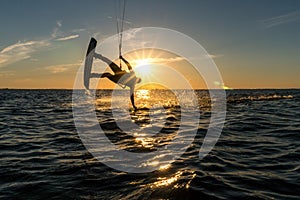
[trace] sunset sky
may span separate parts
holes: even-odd
[[[124,29],[144,27],[162,27],[178,31],[187,35],[203,46],[213,59],[220,71],[225,85],[231,88],[300,88],[300,1],[294,0],[202,0],[187,1],[179,0],[153,0],[149,1],[133,0],[127,0]],[[75,76],[84,59],[87,45],[91,37],[95,37],[102,41],[116,33],[116,17],[119,0],[91,0],[87,1],[75,0],[45,0],[41,1],[31,0],[2,0],[0,5],[0,88],[73,88]],[[170,54],[158,57],[154,52],[154,58],[148,58],[148,62],[154,61],[153,69],[157,69],[160,59],[171,58]],[[136,57],[128,55],[134,64],[139,64]],[[183,63],[181,59],[170,67],[175,67]],[[104,87],[110,87],[108,81]]]

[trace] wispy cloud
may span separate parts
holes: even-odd
[[[56,23],[58,27],[62,27],[62,20],[58,20]]]
[[[60,38],[56,39],[58,41],[64,41],[74,39],[80,36],[77,34],[74,35],[72,35]]]
[[[58,20],[57,22],[56,20],[56,25],[53,30],[51,34],[52,39],[53,38],[60,37],[62,35],[62,31],[61,33],[60,29],[62,26],[62,20]]]
[[[167,57],[151,58],[147,58],[145,59],[148,63],[159,64],[163,64],[167,65],[173,62],[187,61],[186,60],[186,58],[178,56],[176,57]],[[222,55],[216,55],[210,54],[205,56],[205,59],[210,58],[218,58],[224,56]],[[135,63],[133,64],[140,64],[138,63],[143,62],[144,59],[139,60],[140,59],[138,59],[134,61]],[[199,59],[198,57],[197,59]]]
[[[183,57],[181,57],[177,56],[179,57],[164,58],[155,58],[150,61],[153,63],[166,64],[174,62],[177,62],[185,60]]]
[[[217,58],[222,57],[225,55],[217,54],[208,54],[207,56],[210,58],[214,59]]]
[[[73,64],[69,64],[53,65],[44,67],[44,69],[48,70],[49,72],[54,74],[66,72],[74,69],[75,68],[80,66],[82,64],[80,63],[71,63]]]
[[[36,59],[31,57],[32,55],[33,54],[51,45],[53,41],[64,41],[74,39],[79,37],[79,34],[73,34],[68,36],[64,36],[67,35],[59,29],[62,27],[62,22],[63,21],[59,20],[57,22],[56,20],[56,25],[51,34],[52,35],[42,40],[19,41],[16,43],[3,48],[2,51],[0,48],[0,68],[5,66],[25,59],[29,59],[29,57],[32,61],[36,61]],[[85,31],[85,29],[77,29],[72,31],[73,33],[78,32]]]
[[[72,33],[77,33],[86,31],[86,29],[84,28],[78,28],[80,29],[76,29],[72,30]]]
[[[1,71],[0,74],[0,78],[5,78],[10,77],[15,75],[16,74],[12,71]]]
[[[266,28],[270,28],[276,26],[284,24],[289,23],[300,20],[300,11],[295,11],[283,15],[272,17],[267,19],[261,20],[262,25]]]
[[[53,41],[64,41],[74,39],[79,37],[79,34],[74,34],[82,31],[84,31],[87,29],[76,29],[72,31],[71,31],[73,34],[70,34],[70,31],[67,37],[65,33],[60,30],[63,25],[61,20],[58,20],[55,27],[50,35],[50,36],[40,40],[35,40],[19,41],[15,43],[5,47],[0,48],[0,68],[10,64],[18,62],[22,60],[29,59],[31,59],[31,61],[38,61],[36,58],[32,57],[32,55],[42,50],[49,48],[54,45]]]
[[[141,31],[143,29],[141,28],[134,28],[136,29],[127,30],[127,31],[123,33],[123,41],[129,40],[136,37],[137,33]]]
[[[177,56],[178,57],[164,58],[156,58],[155,61],[159,63],[177,62],[180,61],[187,61],[187,59],[183,57]],[[205,56],[194,58],[197,59],[212,59],[216,58],[223,57],[223,55],[211,54],[206,54],[208,55],[203,55]],[[190,59],[192,59],[191,57]]]
[[[74,34],[66,36],[67,34],[61,30],[62,26],[63,26],[62,21],[63,20],[58,20],[57,22],[56,20],[56,25],[53,30],[51,34],[51,39],[58,41],[64,41],[74,39],[80,36],[78,35],[80,34]],[[81,32],[87,30],[85,29],[75,29],[70,32],[75,33]]]
[[[110,16],[107,16],[107,19],[111,19],[114,20],[120,24],[122,23],[122,21],[124,22],[123,23],[130,25],[132,24],[132,22],[124,19],[125,20],[123,20],[122,19]]]
[[[0,51],[0,67],[2,67],[9,64],[17,62],[21,60],[27,59],[31,57],[33,53],[34,53],[40,50],[45,47],[49,46],[50,44],[51,43],[47,40],[42,40],[38,41],[26,41],[22,42],[20,41],[16,43],[6,47]]]
[[[185,61],[183,60],[186,60],[182,57],[178,57],[180,56],[176,57],[164,57],[154,58],[150,58],[134,59],[132,62],[132,64],[136,66],[141,65],[143,65],[145,63],[158,64],[162,64],[167,65],[173,62]]]

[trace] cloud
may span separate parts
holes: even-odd
[[[10,64],[26,59],[30,58],[32,54],[42,49],[42,48],[46,47],[50,45],[50,42],[47,40],[42,40],[40,41],[28,41],[22,42],[20,41],[16,43],[6,47],[0,51],[0,68],[6,65]]]
[[[261,20],[262,25],[266,28],[270,28],[276,26],[284,24],[289,23],[300,20],[300,11],[295,11],[283,15],[272,17],[267,19]]]
[[[150,61],[153,63],[161,63],[168,64],[166,63],[176,62],[183,61],[186,59],[182,57],[177,56],[179,57],[164,58],[155,58],[152,60]]]
[[[64,41],[74,39],[80,36],[77,34],[76,35],[72,35],[60,38],[56,39],[58,41]]]
[[[177,56],[175,57],[160,57],[146,58],[134,59],[131,61],[134,66],[143,65],[144,63],[159,64],[166,65],[170,65],[171,63],[184,61],[188,61],[185,57]],[[218,58],[224,56],[222,55],[207,54],[200,57],[191,58],[189,59],[194,59],[198,61],[200,60],[209,59],[213,59]]]
[[[167,65],[173,62],[177,62],[186,60],[182,57],[181,57],[177,56],[179,57],[170,57],[168,58],[164,57],[166,58],[161,57],[157,58],[148,58],[136,59],[132,61],[132,64],[136,66],[140,65],[144,63],[161,64]]]
[[[62,20],[58,20],[57,22],[56,20],[56,25],[53,29],[53,30],[51,34],[51,39],[58,41],[63,41],[73,39],[79,37],[79,35],[78,34],[74,34],[72,35],[66,36],[67,34],[61,30],[62,26]],[[70,33],[77,33],[82,32],[87,30],[82,28],[80,29],[75,29],[69,32]]]
[[[220,55],[214,54],[208,54],[207,56],[210,58],[214,59],[215,58],[223,57],[225,55],[222,55],[218,54]]]
[[[0,78],[5,78],[10,77],[15,75],[16,74],[12,71],[1,71],[0,74]]]
[[[52,34],[51,32],[51,37],[54,38],[55,38],[61,35],[61,32],[60,32],[58,27],[55,27],[53,30]]]
[[[61,33],[60,29],[62,26],[62,20],[58,20],[57,22],[56,20],[56,26],[53,30],[51,34],[51,37],[54,38],[58,37],[62,35],[62,31]]]
[[[56,23],[58,27],[62,27],[62,20],[57,21]]]
[[[141,28],[134,28],[136,29],[131,29],[124,32],[123,33],[123,41],[129,40],[136,37],[137,33],[141,31],[143,29]]]
[[[71,63],[73,64],[68,64],[54,65],[43,67],[51,73],[55,74],[60,73],[66,72],[71,70],[75,68],[76,67],[78,67],[82,64],[80,63]]]
[[[56,26],[50,36],[41,40],[40,40],[19,41],[14,44],[4,47],[1,51],[1,47],[0,50],[0,68],[10,64],[18,62],[27,59],[31,59],[31,61],[39,61],[35,58],[31,58],[33,54],[50,47],[52,44],[53,46],[53,41],[64,41],[74,39],[80,36],[78,35],[80,34],[73,34],[68,36],[63,32],[59,30],[62,26],[62,21],[60,20],[56,22]],[[78,32],[84,31],[87,29],[77,29],[72,31],[73,33]]]
[[[177,57],[165,58],[154,58],[150,60],[148,60],[152,63],[161,63],[165,64],[173,62],[186,61],[187,61],[186,58],[178,56]],[[207,55],[206,55],[202,58],[198,57],[195,59],[209,59],[207,58],[212,59],[221,57],[224,55],[219,55],[209,54]]]
[[[80,29],[76,29],[72,30],[73,33],[77,33],[86,31],[86,29],[84,28],[78,28]]]
[[[107,19],[111,19],[116,21],[119,25],[120,27],[122,22],[123,21],[123,23],[130,25],[132,24],[132,22],[124,19],[125,20],[122,20],[122,19],[110,16],[107,16]]]

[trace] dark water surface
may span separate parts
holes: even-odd
[[[73,120],[72,105],[72,90],[0,90],[0,199],[181,199],[300,199],[300,90],[237,90],[227,91],[227,115],[225,125],[221,136],[213,150],[203,159],[199,161],[198,154],[202,140],[206,133],[210,116],[209,96],[206,91],[197,91],[201,113],[201,117],[195,140],[188,150],[175,162],[166,168],[149,173],[136,174],[121,172],[110,168],[98,161],[87,151],[79,137]],[[161,143],[157,144],[152,140],[136,140],[123,134],[119,134],[119,129],[113,122],[109,103],[110,91],[98,91],[97,95],[99,99],[95,101],[96,114],[101,125],[110,139],[115,141],[119,146],[132,151],[148,151],[155,150],[156,145],[166,145],[171,138],[163,138]],[[137,106],[144,108],[149,107],[154,99],[165,106],[167,124],[165,123],[162,131],[166,136],[176,133],[181,116],[180,109],[175,100],[162,91],[150,91],[155,98],[148,98],[149,92],[137,92]],[[143,109],[131,115],[133,121],[141,126],[149,124],[151,120],[148,109]]]

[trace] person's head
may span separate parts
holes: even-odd
[[[141,78],[137,77],[136,82],[137,83],[139,83],[143,80]]]

